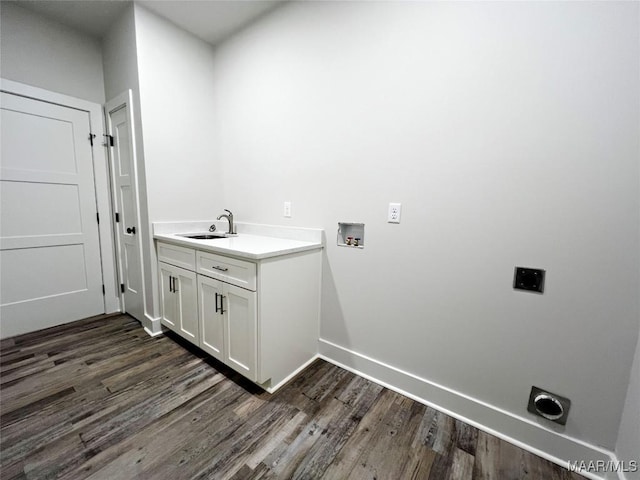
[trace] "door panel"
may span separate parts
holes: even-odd
[[[257,327],[256,304],[256,293],[229,284],[225,284],[224,308],[226,312],[226,326],[227,338],[226,349],[228,365],[244,375],[251,380],[256,381],[256,368],[257,346],[256,341]]]
[[[42,109],[37,112],[24,112],[22,106],[16,105],[16,101],[8,102],[8,94],[2,93],[2,163],[3,169],[10,169],[40,172],[76,174],[77,168],[73,138],[75,126],[66,119],[58,119],[55,112],[45,112],[40,116]],[[51,156],[52,151],[57,154]]]
[[[122,225],[123,235],[128,235],[124,238],[127,243],[134,245],[136,242],[132,241],[134,239],[131,234],[127,234],[126,229],[137,226],[135,214],[134,204],[131,186],[121,184],[119,190],[121,207],[119,211],[121,212],[120,221]]]
[[[102,271],[99,244],[92,150],[88,139],[90,132],[88,112],[78,110],[6,93],[1,93],[1,150],[0,187],[2,206],[0,216],[1,312],[3,337],[14,335],[104,313],[104,300],[102,292]]]
[[[199,335],[197,295],[196,274],[176,267],[175,271],[176,283],[175,287],[178,300],[179,332],[181,335],[197,345],[199,344]]]
[[[216,302],[219,306],[219,297],[222,293],[222,282],[202,276],[198,276],[198,288],[200,331],[200,347],[220,361],[225,361],[224,350],[224,316],[216,309]]]
[[[71,233],[82,233],[82,214],[79,201],[79,191],[77,185],[46,183],[35,183],[12,181],[3,181],[0,193],[0,199],[3,207],[2,214],[2,237],[9,237],[55,235]],[[28,223],[24,220],[28,218]]]
[[[10,249],[2,252],[2,270],[12,272],[11,278],[3,282],[2,302],[6,304],[10,304],[40,300],[44,300],[48,297],[68,294],[66,293],[86,290],[87,284],[83,259],[84,255],[82,245],[64,245],[33,248]],[[58,276],[58,272],[64,272],[64,275]],[[54,276],[57,281],[50,281]]]
[[[173,267],[160,262],[159,267],[160,273],[159,278],[160,282],[161,302],[161,306],[162,310],[161,315],[161,323],[174,331],[178,330],[176,317],[177,313],[177,302],[176,297],[172,290],[173,279]]]
[[[127,113],[127,108],[123,107],[112,114],[113,128],[113,135],[116,140],[118,140],[118,154],[116,158],[118,175],[122,177],[131,177],[131,150],[128,148],[131,144],[129,128],[125,114]]]
[[[113,145],[110,149],[111,165],[115,203],[115,210],[119,215],[119,223],[116,223],[117,235],[118,262],[121,281],[125,286],[125,291],[122,298],[123,310],[140,320],[144,319],[144,301],[142,269],[140,246],[140,228],[136,198],[136,183],[133,153],[134,149],[133,138],[128,105],[124,104],[108,112],[107,129],[114,139]]]
[[[135,245],[125,244],[125,251],[124,251],[126,267],[124,273],[125,277],[124,278],[126,287],[128,291],[136,295],[142,295],[142,284],[140,286],[141,276],[135,273],[140,271],[139,259],[139,253],[135,247]]]

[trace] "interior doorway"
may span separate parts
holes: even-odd
[[[91,138],[91,126],[88,112],[10,93],[1,92],[1,145],[0,192],[1,196],[0,291],[3,337],[48,327],[103,313],[105,308],[97,206]]]
[[[109,101],[105,106],[106,128],[107,132],[106,143],[109,151],[111,186],[114,214],[114,226],[116,242],[116,254],[120,281],[121,309],[142,322],[144,318],[144,279],[142,269],[139,204],[137,185],[137,168],[135,144],[135,135],[132,111],[131,91],[129,91]]]

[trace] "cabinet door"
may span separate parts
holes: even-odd
[[[226,341],[225,346],[226,364],[251,380],[255,381],[257,377],[257,325],[256,302],[256,293],[228,284],[224,284],[224,295],[222,299],[222,306],[224,310]]]
[[[220,308],[221,299],[223,292],[223,283],[217,280],[198,275],[198,291],[199,307],[200,329],[200,342],[199,346],[205,351],[221,361],[225,362],[224,347],[224,317]]]
[[[164,263],[160,262],[159,267],[160,274],[159,278],[160,282],[161,302],[161,323],[165,326],[175,331],[178,331],[176,316],[177,316],[176,301],[176,297],[173,292],[172,288],[173,282],[173,272],[175,267]]]
[[[199,344],[199,331],[196,278],[196,273],[180,268],[174,267],[174,287],[177,304],[177,319],[178,333],[188,340],[197,345]]]

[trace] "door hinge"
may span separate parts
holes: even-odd
[[[106,293],[105,286],[103,283],[102,288],[103,297]]]
[[[125,293],[125,286],[123,282],[120,286],[121,292],[121,293]]]
[[[105,138],[105,143],[104,141],[103,145],[109,147],[113,147],[114,145],[114,138],[112,135],[104,134],[103,135]]]
[[[90,142],[91,146],[95,145],[94,144],[93,141],[96,136],[95,134],[90,133],[88,138]]]
[[[98,224],[100,223],[99,212],[96,213],[97,222]]]
[[[120,219],[119,218],[119,214],[117,211],[115,214],[115,222],[118,223],[119,223]]]

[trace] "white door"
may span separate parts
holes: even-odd
[[[223,283],[218,280],[212,279],[198,274],[198,294],[199,308],[200,330],[200,347],[207,352],[219,360],[225,362],[224,347],[224,318],[220,306],[220,300],[222,296],[222,289]]]
[[[226,320],[225,326],[226,334],[226,363],[231,367],[253,381],[257,379],[257,330],[256,293],[236,286],[224,283],[224,296],[220,301]]]
[[[123,287],[122,298],[122,309],[142,322],[144,315],[144,304],[140,247],[140,229],[137,205],[136,182],[136,172],[134,159],[133,132],[131,124],[128,104],[115,101],[120,104],[112,109],[107,108],[107,131],[113,141],[108,143],[111,162],[113,192],[116,216],[115,227],[117,231],[116,242],[120,281]]]
[[[84,318],[105,312],[92,152],[89,139],[90,125],[87,112],[2,92],[0,104],[1,108],[0,229],[0,307],[2,338]]]

